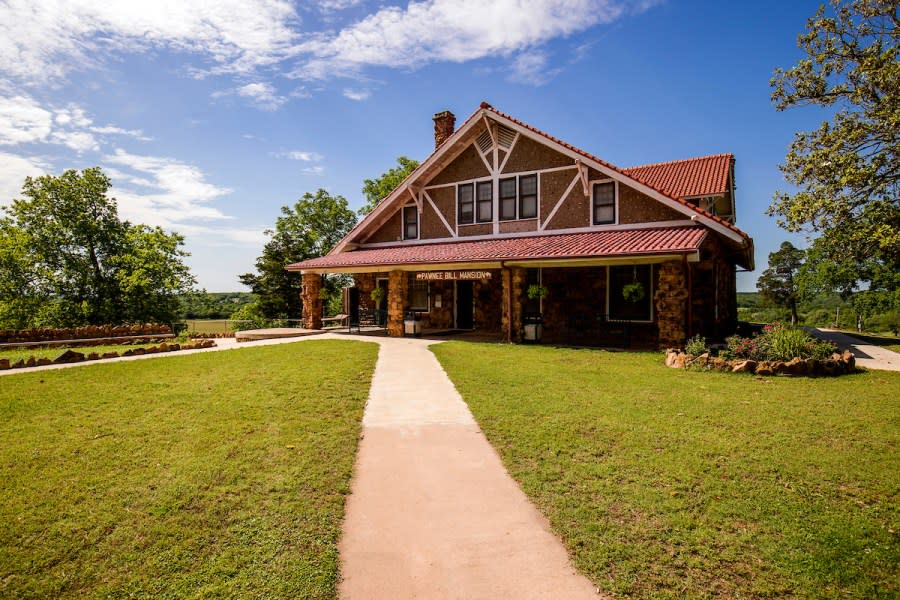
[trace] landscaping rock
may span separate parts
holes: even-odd
[[[19,359],[11,364],[10,367],[11,369],[24,368],[25,366],[25,361],[21,359]]]
[[[87,355],[86,359],[89,360],[97,360],[101,357],[100,356],[97,352],[92,352]]]
[[[848,373],[852,373],[856,370],[855,361],[855,356],[849,350],[845,350],[842,356],[842,361],[846,366]]]
[[[37,366],[44,366],[53,364],[51,359],[44,357],[37,360]]]
[[[724,372],[729,370],[729,364],[724,358],[714,357],[709,360],[708,365],[709,369],[717,371]]]
[[[828,376],[834,376],[840,374],[841,370],[839,361],[828,359],[820,362],[821,368],[821,374]]]
[[[0,359],[0,370],[6,370],[10,368],[10,363],[9,359]]]
[[[734,362],[731,371],[737,373],[739,372],[754,373],[757,367],[757,362],[752,360],[742,360],[740,361]]]
[[[758,363],[756,368],[755,373],[762,376],[770,376],[774,374],[774,371],[769,361],[762,361]]]
[[[110,351],[103,354],[101,356],[102,359],[118,358],[119,357],[119,353],[114,351]]]
[[[797,357],[784,364],[782,372],[785,374],[793,376],[805,376],[808,372],[808,368],[806,360]]]
[[[71,350],[67,350],[53,361],[54,364],[62,364],[75,363],[84,361],[85,357],[83,353],[78,352]]]

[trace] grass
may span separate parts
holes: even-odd
[[[16,374],[0,378],[0,474],[0,597],[124,598],[129,597],[190,598],[240,597],[253,598],[333,598],[338,574],[337,541],[366,398],[377,351],[375,344],[324,340],[132,362],[99,364],[50,372]]]
[[[145,348],[159,345],[159,343],[146,343],[144,344],[110,345],[67,347],[41,348],[26,348],[4,349],[0,350],[0,359],[9,359],[11,363],[21,359],[26,360],[32,356],[36,359],[44,358],[48,358],[52,360],[58,357],[69,349],[86,355],[93,352],[101,355],[107,352],[117,352],[121,353],[130,349]],[[176,343],[178,340],[163,340],[169,344]]]
[[[514,478],[547,517],[568,548],[576,565],[602,589],[626,597],[898,597],[900,577],[900,373],[873,372],[834,379],[774,378],[674,370],[663,367],[661,355],[453,342],[431,346]]]
[[[202,320],[191,319],[183,321],[188,325],[187,331],[190,333],[213,334],[232,333],[234,332],[229,326],[229,321],[225,319],[212,319]]]

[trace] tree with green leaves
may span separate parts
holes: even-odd
[[[797,308],[797,304],[801,294],[799,285],[798,276],[804,263],[805,252],[786,241],[781,244],[779,250],[769,254],[769,266],[758,279],[757,286],[764,304],[773,305],[789,309],[792,325],[797,325],[799,320]]]
[[[397,160],[397,166],[391,168],[376,179],[365,179],[362,191],[366,199],[366,204],[357,212],[361,216],[365,216],[375,208],[379,202],[391,194],[408,175],[418,167],[420,162],[401,155]]]
[[[21,199],[15,199],[0,220],[0,311],[3,325],[12,327],[51,326],[159,321],[170,321],[177,317],[176,296],[191,289],[196,281],[182,261],[187,255],[181,248],[184,239],[179,235],[120,220],[115,199],[107,196],[112,183],[98,166],[78,171],[68,170],[59,176],[47,175],[25,179]]]
[[[276,219],[275,229],[265,231],[270,238],[263,249],[263,254],[256,259],[257,272],[240,275],[240,281],[251,288],[258,298],[258,306],[256,310],[267,318],[300,318],[302,309],[301,300],[301,282],[299,273],[285,271],[286,265],[321,256],[327,253],[350,231],[357,221],[356,214],[348,208],[346,199],[339,195],[333,196],[322,188],[314,194],[306,192],[292,207],[285,206],[281,207],[281,216]]]
[[[772,98],[777,110],[813,105],[832,109],[832,117],[815,130],[797,133],[781,170],[789,182],[800,188],[794,193],[778,192],[767,213],[777,217],[779,225],[792,232],[806,231],[813,237],[807,269],[820,287],[834,289],[846,296],[859,287],[893,296],[899,288],[897,274],[900,270],[900,63],[898,59],[897,0],[832,0],[829,10],[823,6],[808,20],[807,31],[798,36],[798,43],[805,55],[792,69],[775,71]]]

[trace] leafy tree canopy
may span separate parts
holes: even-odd
[[[357,222],[356,214],[350,210],[344,197],[330,195],[325,189],[319,189],[315,194],[307,193],[291,207],[285,206],[281,208],[281,216],[277,218],[274,230],[267,230],[266,234],[271,238],[264,247],[262,255],[256,259],[257,272],[240,275],[240,281],[251,288],[258,298],[258,309],[266,318],[301,318],[301,283],[299,273],[285,271],[285,265],[324,255],[334,247],[352,228]]]
[[[25,180],[22,191],[24,198],[14,200],[0,220],[0,324],[7,327],[50,326],[156,321],[165,322],[177,317],[178,295],[191,289],[195,281],[182,259],[188,255],[182,250],[183,238],[177,234],[119,220],[116,199],[107,196],[112,183],[98,166],[80,171],[68,170],[59,176],[46,175]]]
[[[757,287],[764,303],[790,309],[792,325],[796,325],[798,321],[797,305],[800,293],[797,277],[803,264],[805,252],[795,247],[790,242],[786,241],[781,244],[779,250],[769,254],[769,267],[762,273],[757,282]]]
[[[833,0],[829,12],[823,5],[807,23],[808,30],[798,37],[798,44],[806,55],[788,71],[777,69],[771,83],[774,89],[772,99],[779,111],[794,107],[812,105],[831,108],[834,116],[814,131],[797,133],[781,170],[788,181],[800,189],[795,193],[777,192],[767,214],[776,216],[780,225],[790,231],[806,231],[819,236],[813,240],[808,265],[819,285],[848,293],[862,284],[868,291],[892,293],[899,289],[896,274],[900,269],[900,161],[897,150],[900,139],[900,65],[898,61],[897,0]]]
[[[397,166],[390,169],[375,179],[365,179],[362,191],[366,199],[366,204],[357,212],[361,216],[366,215],[372,211],[380,201],[392,193],[403,180],[414,170],[418,167],[419,162],[402,155],[397,160]]]

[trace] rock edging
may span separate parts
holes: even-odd
[[[666,366],[672,368],[697,368],[706,370],[723,372],[748,373],[764,376],[779,375],[817,377],[822,376],[837,376],[856,372],[855,357],[849,350],[842,353],[834,353],[831,358],[822,360],[794,358],[789,361],[758,361],[747,359],[736,359],[728,360],[705,353],[698,356],[688,354],[678,349],[667,349],[665,360]]]
[[[176,343],[172,344],[164,343],[146,348],[140,348],[128,349],[121,353],[117,352],[108,352],[101,354],[94,352],[86,354],[69,349],[55,359],[30,357],[12,362],[8,359],[0,358],[0,370],[25,368],[55,364],[67,364],[139,355],[153,354],[213,347],[217,344],[212,340],[198,340],[191,343],[180,344]]]

